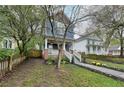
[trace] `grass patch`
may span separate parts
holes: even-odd
[[[82,55],[82,60],[85,56],[85,58],[97,60],[109,61],[114,63],[123,64],[124,64],[124,58],[119,57],[117,56],[103,55],[89,54],[87,55]]]

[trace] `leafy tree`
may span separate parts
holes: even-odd
[[[111,41],[112,38],[118,39],[121,47],[120,55],[122,58],[123,54],[124,36],[123,37],[124,31],[124,7],[122,6],[105,6],[103,7],[97,11],[95,13],[95,17],[94,15],[92,22],[93,20],[93,25],[94,23],[97,28],[98,26],[100,30],[98,31],[100,31],[105,34],[106,34],[106,42],[105,40],[106,45],[109,45]]]
[[[39,12],[37,8],[37,6],[1,6],[0,9],[0,17],[4,18],[2,19],[0,19],[0,23],[4,25],[2,28],[2,33],[6,36],[14,38],[17,44],[21,55],[25,55],[27,49],[27,45],[35,35],[36,33],[40,33],[41,29],[40,30],[42,24],[41,23],[43,22],[41,22],[44,17],[44,14],[40,13]]]

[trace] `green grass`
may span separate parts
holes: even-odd
[[[114,62],[119,62],[124,63],[124,58],[106,58],[106,60]]]
[[[88,54],[87,56],[86,54],[86,58],[97,60],[110,61],[114,63],[120,63],[124,64],[124,58],[117,57],[113,56],[101,55],[92,54]],[[83,59],[83,56],[82,57]]]
[[[36,61],[32,61],[32,62],[25,64],[21,66],[8,78],[0,83],[0,86],[34,86],[38,86],[59,87],[57,86],[64,87],[113,87],[124,86],[124,82],[117,80],[111,78],[88,70],[81,67],[75,66],[77,65],[67,64],[61,65],[61,69],[59,71],[55,69],[55,65],[49,65],[41,64],[41,63]]]
[[[86,59],[87,63],[98,62],[99,63],[106,64],[107,67],[118,69],[124,70],[124,64],[120,64],[112,63],[108,61],[96,60],[90,59]]]

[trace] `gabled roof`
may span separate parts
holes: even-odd
[[[98,41],[102,41],[99,37],[93,34],[93,32],[89,33],[84,33],[84,35],[83,35],[74,41],[80,41],[86,39],[94,40]]]

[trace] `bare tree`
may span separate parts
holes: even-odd
[[[43,8],[45,11],[48,19],[51,25],[51,31],[54,37],[55,38],[56,38],[54,32],[54,28],[53,30],[54,26],[53,23],[57,18],[57,16],[60,18],[58,18],[64,25],[63,32],[62,43],[62,47],[59,48],[58,58],[56,67],[59,68],[60,68],[60,65],[62,57],[63,52],[64,44],[66,40],[67,32],[69,32],[71,27],[80,22],[81,22],[85,21],[89,19],[89,16],[92,16],[89,14],[85,14],[81,13],[81,11],[83,8],[83,6],[69,6],[72,8],[67,12],[69,13],[66,17],[66,21],[65,18],[65,12],[68,6],[44,6]],[[59,12],[59,16],[58,14],[56,17],[57,12]],[[54,39],[56,40],[58,39]]]

